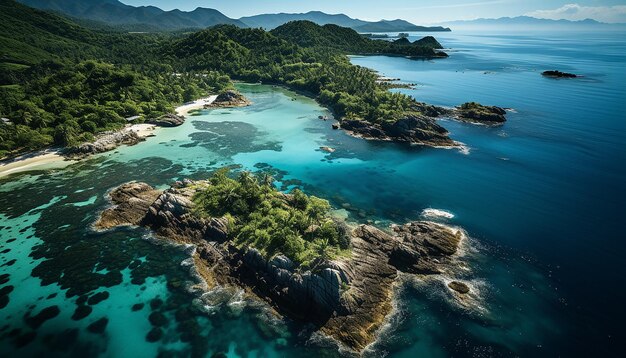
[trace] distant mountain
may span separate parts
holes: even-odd
[[[495,27],[507,30],[511,29],[515,30],[524,29],[524,30],[543,29],[548,27],[553,28],[609,28],[619,26],[624,26],[624,24],[610,24],[604,23],[591,19],[587,19],[578,21],[543,19],[526,16],[521,16],[517,17],[505,17],[493,19],[482,18],[474,20],[462,20],[443,23],[440,25],[449,26],[456,28],[472,27],[476,28]]]
[[[135,7],[124,4],[117,0],[93,0],[89,1],[75,0],[18,0],[24,4],[39,9],[56,11],[76,18],[93,20],[113,25],[132,25],[141,24],[153,29],[172,30],[188,28],[205,28],[220,24],[229,24],[241,27],[248,27],[238,20],[229,18],[215,9],[198,8],[190,12],[186,12],[179,10],[165,11],[153,6],[147,6]]]
[[[355,30],[362,33],[365,32],[436,32],[451,31],[450,28],[441,27],[441,26],[432,27],[418,26],[408,22],[404,20],[396,19],[398,20],[383,20],[376,22],[367,23],[356,27],[351,27]]]
[[[63,17],[34,9],[28,7],[9,0],[0,0],[0,60],[0,65],[7,63],[15,64],[30,65],[37,63],[43,60],[61,60],[62,54],[79,53],[86,57],[101,56],[105,50],[98,46],[99,38],[92,32],[79,26]]]
[[[351,18],[343,14],[328,14],[317,11],[313,11],[306,13],[292,13],[264,14],[247,17],[243,17],[238,19],[250,27],[257,28],[263,28],[270,30],[292,21],[310,21],[320,25],[332,24],[344,27],[352,28],[368,24],[368,22],[361,20]]]
[[[444,28],[439,26],[435,27],[430,27],[418,26],[403,20],[383,20],[376,22],[370,22],[351,18],[344,14],[328,14],[317,11],[313,11],[306,13],[296,13],[290,14],[286,13],[272,14],[262,14],[238,19],[250,27],[257,28],[263,28],[270,30],[292,21],[310,21],[320,25],[324,25],[331,24],[351,28],[359,32],[392,32],[415,31],[450,31],[450,29]]]
[[[373,40],[365,37],[352,29],[332,24],[320,25],[310,21],[303,20],[289,22],[270,31],[272,35],[303,47],[320,49],[324,51],[334,49],[344,53],[359,54],[374,54],[397,55],[426,58],[447,57],[447,54],[436,50],[444,48],[437,40],[431,36],[412,42],[405,38],[394,42],[381,40]]]

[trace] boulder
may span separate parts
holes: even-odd
[[[470,288],[464,283],[457,281],[453,281],[449,283],[448,282],[448,287],[452,290],[462,294],[466,294],[470,292]]]
[[[109,193],[109,198],[113,206],[105,210],[95,224],[95,228],[100,229],[107,229],[123,225],[140,225],[147,212],[152,204],[162,192],[145,183],[135,182],[131,182],[122,185]]]
[[[217,96],[217,98],[210,104],[205,105],[205,108],[224,107],[239,107],[248,106],[252,103],[238,92],[234,90],[226,90]]]
[[[418,221],[416,222],[411,222],[401,226],[394,226],[393,230],[401,241],[410,248],[417,251],[421,250],[427,255],[437,257],[454,255],[457,251],[462,237],[460,230],[456,230],[449,227],[431,222]]]
[[[111,131],[102,133],[95,141],[84,143],[76,147],[68,149],[68,154],[71,156],[86,156],[94,154],[106,152],[114,149],[121,145],[133,145],[145,140],[139,136],[136,132],[124,129],[119,131]]]
[[[166,114],[162,116],[155,119],[150,120],[148,123],[163,127],[174,127],[182,125],[186,119],[182,116],[181,116],[174,114]]]

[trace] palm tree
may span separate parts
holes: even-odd
[[[249,188],[256,185],[258,186],[257,180],[249,171],[245,171],[240,174],[240,175],[238,179],[239,183],[246,188]]]
[[[273,176],[268,173],[264,173],[262,176],[261,180],[264,186],[268,187],[273,188],[274,183],[274,179]]]

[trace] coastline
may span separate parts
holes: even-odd
[[[35,170],[56,169],[65,167],[82,159],[82,158],[75,159],[69,158],[65,155],[63,149],[55,148],[26,153],[16,157],[2,160],[0,160],[0,179],[13,174],[21,173]],[[128,131],[136,133],[139,138],[143,139],[154,136],[157,125],[145,123],[128,125],[118,131],[118,132]],[[203,108],[205,105],[213,103],[218,95],[213,95],[208,97],[199,99],[193,102],[182,105],[174,109],[176,114],[186,117],[191,110]]]
[[[190,103],[183,104],[175,109],[175,114],[186,117],[190,111],[204,108],[205,105],[209,105],[213,103],[217,99],[218,95],[211,95],[211,96],[199,99]]]
[[[0,178],[13,174],[38,169],[43,169],[60,168],[68,165],[71,163],[62,154],[61,149],[48,149],[24,154],[20,156],[0,162]]]

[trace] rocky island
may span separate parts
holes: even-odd
[[[400,142],[438,147],[448,147],[456,145],[454,141],[448,137],[448,133],[446,129],[437,124],[433,118],[416,114],[410,114],[404,118],[394,121],[382,122],[381,124],[352,119],[343,119],[340,123],[340,127],[350,134],[354,136],[372,140],[380,140]]]
[[[452,109],[435,106],[415,101],[412,105],[410,111],[406,111],[402,118],[395,120],[375,122],[358,119],[342,118],[338,124],[333,124],[333,129],[343,128],[349,135],[371,140],[391,141],[437,147],[454,147],[460,145],[448,137],[448,131],[435,122],[440,118],[448,118],[468,123],[490,125],[502,125],[506,120],[506,110],[496,106],[487,106],[474,102],[469,102]]]
[[[387,231],[368,225],[351,226],[330,216],[328,202],[296,191],[286,195],[274,189],[268,177],[258,179],[245,171],[236,179],[231,179],[226,171],[220,171],[207,181],[179,181],[168,190],[158,190],[145,183],[131,182],[114,189],[109,195],[113,206],[102,213],[94,227],[101,230],[114,228],[121,225],[138,225],[148,227],[164,240],[195,245],[193,257],[197,270],[210,288],[217,285],[242,287],[251,295],[268,303],[279,313],[314,325],[316,329],[353,350],[360,351],[373,341],[385,318],[392,310],[393,286],[400,274],[431,275],[448,271],[454,264],[463,235],[461,231],[431,222],[418,221],[392,227]],[[469,288],[460,282],[449,287],[457,294],[469,293]]]
[[[456,108],[456,110],[453,114],[453,117],[461,121],[490,125],[498,125],[503,124],[506,120],[505,116],[506,112],[504,109],[496,106],[487,106],[474,102],[467,102]]]

